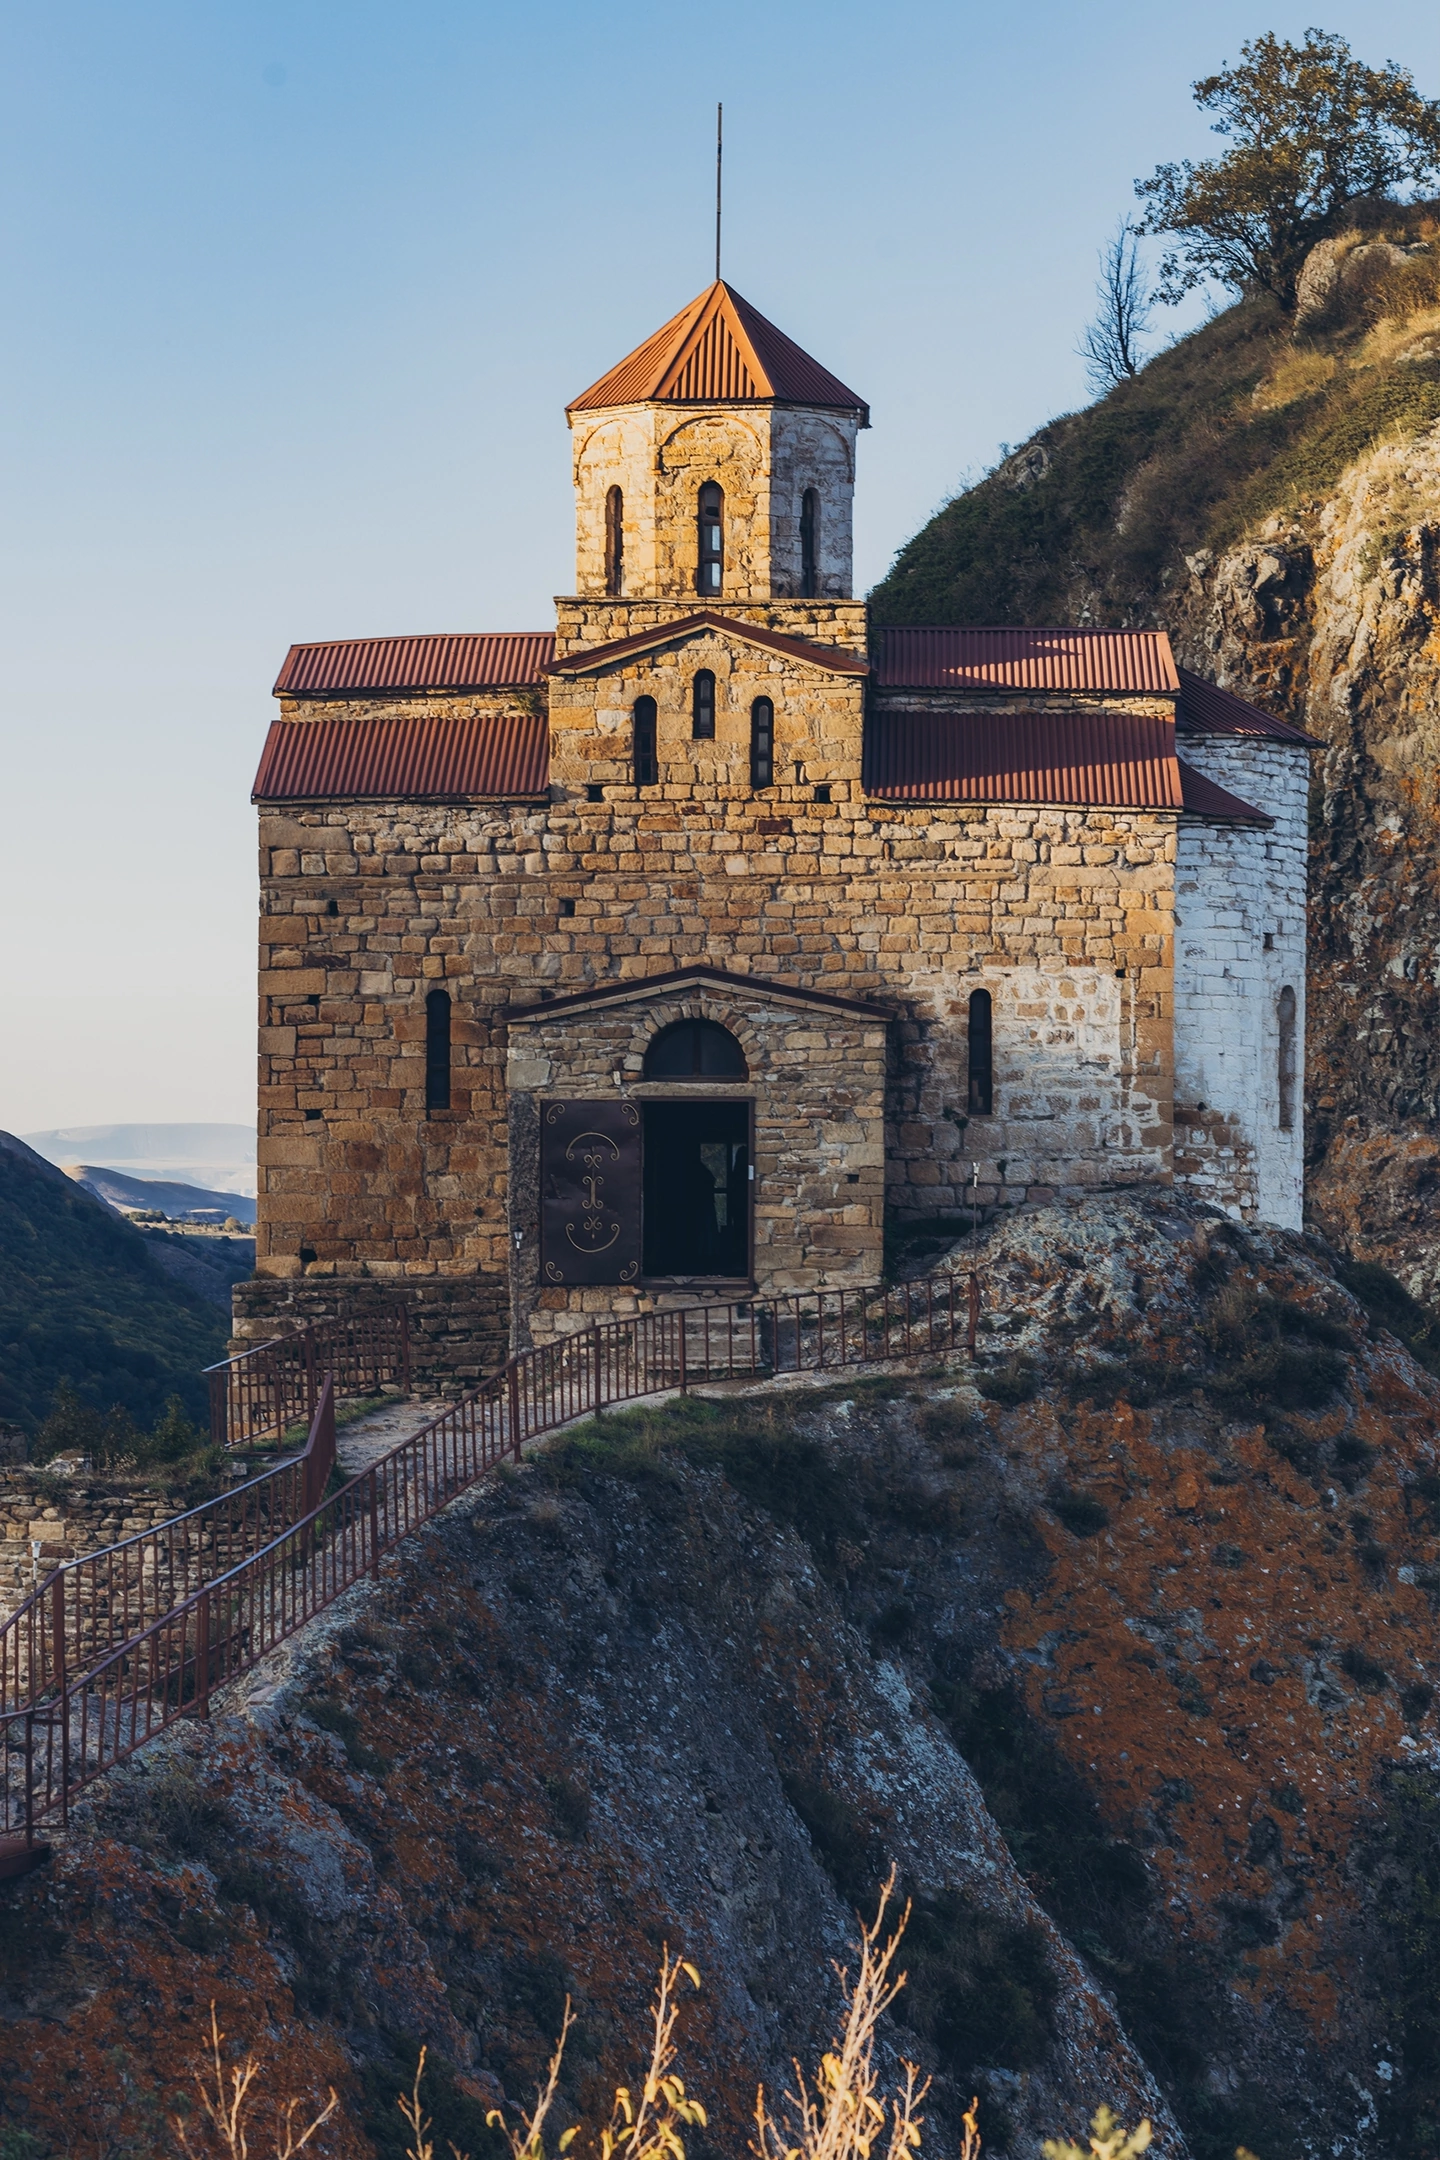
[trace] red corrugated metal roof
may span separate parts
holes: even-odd
[[[1178,761],[1181,778],[1184,810],[1207,819],[1234,822],[1256,823],[1268,827],[1274,826],[1274,819],[1229,792],[1183,761]]]
[[[1183,668],[1178,671],[1182,691],[1176,713],[1177,726],[1182,732],[1239,734],[1276,739],[1310,747],[1320,747],[1316,739],[1286,721],[1277,718]]]
[[[687,617],[657,625],[626,638],[597,647],[583,649],[551,663],[548,673],[575,676],[677,641],[706,628],[722,630],[745,642],[842,674],[862,675],[870,673],[869,664],[862,656],[836,648],[821,646],[736,619],[715,610],[702,609]]]
[[[879,799],[1032,803],[1170,809],[1182,807],[1182,790],[1171,722],[1156,716],[1107,712],[962,714],[884,710],[871,716],[865,735],[864,784],[866,793]]]
[[[481,798],[531,799],[544,795],[548,773],[547,721],[541,715],[509,713],[456,717],[421,716],[334,721],[275,721],[270,728],[252,793],[256,801],[359,799],[394,801]]]
[[[1163,631],[1121,631],[1062,628],[980,628],[935,626],[888,628],[879,633],[876,678],[882,687],[1017,691],[1027,693],[1076,691],[1172,695],[1181,687],[1167,636]]]
[[[716,282],[569,405],[571,412],[644,402],[696,403],[776,401],[859,412],[862,426],[869,426],[868,405],[721,280]]]
[[[554,654],[554,634],[544,633],[441,634],[426,636],[357,639],[291,646],[274,687],[275,695],[322,696],[410,691],[524,687],[539,682]]]

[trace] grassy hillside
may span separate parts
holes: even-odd
[[[148,1252],[143,1236],[10,1136],[0,1134],[0,1417],[32,1427],[44,1416],[59,1381],[68,1381],[81,1400],[103,1410],[118,1403],[145,1427],[161,1416],[167,1396],[178,1393],[193,1416],[203,1417],[207,1397],[200,1370],[225,1353],[227,1317],[195,1291],[166,1275]]]
[[[1324,496],[1354,458],[1387,436],[1412,434],[1440,418],[1440,261],[1434,204],[1395,210],[1368,238],[1432,241],[1430,252],[1399,265],[1370,257],[1330,306],[1297,333],[1275,303],[1263,297],[1237,305],[1154,358],[1139,375],[1087,410],[1050,423],[979,485],[954,499],[901,550],[891,571],[871,595],[876,620],[885,623],[960,622],[1146,624],[1159,618],[1166,589],[1195,550],[1223,548],[1265,515]]]

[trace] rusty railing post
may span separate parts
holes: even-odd
[[[688,1378],[686,1336],[686,1315],[683,1307],[677,1314],[678,1337],[678,1370],[679,1388],[682,1393],[688,1392]]]
[[[592,1414],[598,1419],[601,1415],[603,1409],[600,1360],[600,1327],[598,1321],[592,1321],[590,1340],[592,1368]]]
[[[980,1304],[980,1294],[977,1274],[972,1269],[968,1278],[968,1304],[967,1349],[972,1362],[977,1357],[977,1333]]]
[[[313,1418],[317,1404],[315,1342],[313,1326],[307,1326],[304,1331],[303,1338],[307,1420]]]
[[[378,1580],[380,1569],[380,1550],[378,1492],[378,1468],[372,1466],[369,1475],[369,1509],[371,1556],[370,1572],[373,1578]]]
[[[196,1672],[194,1692],[194,1715],[208,1718],[210,1706],[210,1656],[211,1652],[210,1593],[208,1587],[200,1592],[196,1610]]]
[[[211,1445],[226,1447],[229,1442],[229,1368],[223,1365],[208,1372]]]
[[[51,1585],[51,1655],[52,1677],[56,1693],[63,1696],[66,1683],[65,1607],[64,1602],[65,1570],[63,1566],[57,1570]]]
[[[510,1442],[510,1450],[517,1461],[521,1459],[523,1441],[520,1413],[520,1385],[518,1360],[513,1359],[508,1362],[506,1376]]]

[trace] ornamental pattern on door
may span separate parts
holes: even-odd
[[[639,1275],[642,1172],[640,1113],[634,1103],[611,1101],[548,1102],[542,1111],[541,1188],[542,1277],[552,1285],[616,1285],[634,1282]]]

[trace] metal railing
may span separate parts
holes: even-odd
[[[245,1672],[360,1579],[377,1574],[381,1559],[499,1462],[519,1456],[528,1441],[591,1413],[690,1386],[827,1371],[975,1346],[980,1303],[978,1278],[972,1273],[872,1293],[825,1292],[644,1314],[593,1326],[512,1359],[500,1372],[325,1499],[322,1491],[335,1457],[334,1385],[324,1381],[307,1444],[308,1503],[303,1514],[259,1550],[198,1586],[80,1671],[60,1666],[51,1697],[0,1713],[0,1832],[30,1845],[44,1823],[65,1818],[77,1794],[181,1717],[207,1714],[214,1691]]]
[[[410,1391],[410,1355],[407,1311],[400,1303],[365,1313],[321,1320],[261,1344],[206,1369],[210,1387],[210,1422],[212,1443],[235,1448],[282,1436],[294,1424],[313,1420],[324,1375],[333,1377],[337,1396],[367,1394],[389,1383]]]
[[[323,1438],[312,1428],[303,1450],[258,1475],[154,1527],[56,1568],[0,1625],[0,1712],[24,1708],[64,1689],[68,1675],[79,1674],[186,1600],[200,1587],[266,1546],[316,1505],[334,1464],[333,1437],[325,1460]]]

